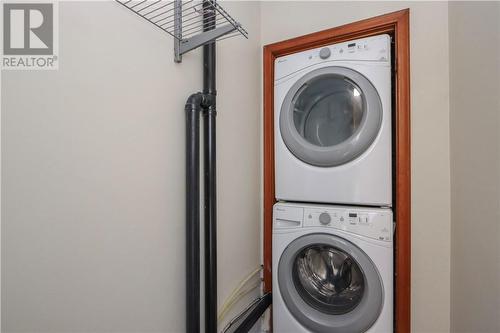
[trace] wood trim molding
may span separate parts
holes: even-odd
[[[411,171],[410,137],[410,66],[409,9],[395,12],[356,22],[338,27],[267,45],[263,49],[263,129],[263,175],[264,179],[263,190],[263,224],[264,291],[272,291],[272,212],[275,199],[274,158],[274,118],[273,114],[274,86],[274,61],[278,57],[297,52],[322,46],[354,39],[387,33],[393,37],[395,48],[395,103],[393,112],[395,112],[395,195],[394,213],[397,225],[395,236],[395,331],[399,333],[410,332],[411,290]]]

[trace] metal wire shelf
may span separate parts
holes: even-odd
[[[248,39],[248,33],[219,3],[214,0],[188,0],[184,1],[180,0],[169,1],[161,0],[116,0],[117,2],[170,35],[175,38],[174,50],[176,62],[181,62],[183,54],[203,45],[216,41],[220,41],[231,37],[242,36]]]

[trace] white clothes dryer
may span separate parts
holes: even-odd
[[[283,333],[329,333],[333,332],[344,333],[387,333],[393,331],[393,226],[391,210],[386,208],[366,208],[342,206],[324,206],[301,204],[276,203],[273,212],[273,247],[272,274],[273,296],[273,331]]]
[[[392,206],[391,100],[391,41],[389,35],[380,35],[305,51],[277,58],[275,62],[274,104],[275,142],[275,192],[277,200],[382,206]]]

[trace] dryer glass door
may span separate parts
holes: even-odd
[[[292,99],[293,115],[294,124],[297,131],[306,141],[317,146],[324,147],[333,146],[343,142],[352,136],[360,126],[363,115],[366,111],[366,106],[364,100],[364,95],[359,87],[352,81],[342,76],[334,74],[318,76],[304,84]]]
[[[288,309],[298,322],[312,331],[321,333],[340,332],[364,332],[371,327],[380,315],[384,301],[382,280],[376,267],[366,253],[352,243],[340,237],[329,234],[318,233],[304,236],[297,239],[290,243],[281,256],[278,267],[278,280],[279,292]]]
[[[284,141],[289,150],[297,157],[308,164],[327,167],[340,165],[348,162],[360,156],[374,141],[380,129],[382,118],[382,108],[380,99],[373,85],[362,75],[354,70],[342,67],[327,67],[312,71],[301,78],[294,84],[287,94],[281,109],[280,118],[280,130]]]

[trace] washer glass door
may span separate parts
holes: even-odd
[[[360,302],[363,296],[365,286],[363,273],[357,262],[347,253],[333,246],[324,244],[314,244],[304,248],[296,255],[292,271],[292,276],[295,287],[302,298],[311,306],[324,313],[337,315],[347,313],[354,309]]]
[[[308,164],[327,167],[340,165],[353,160],[363,153],[374,141],[380,129],[382,118],[382,108],[380,99],[374,87],[363,75],[349,68],[331,66],[311,71],[298,80],[287,93],[281,109],[280,118],[280,128],[284,142],[290,151],[297,157]]]
[[[298,322],[314,332],[363,332],[370,328],[379,316],[383,305],[383,284],[377,269],[369,257],[360,248],[344,239],[330,234],[322,234],[318,233],[301,237],[290,243],[283,253],[279,261],[278,274],[279,291],[288,309]]]

